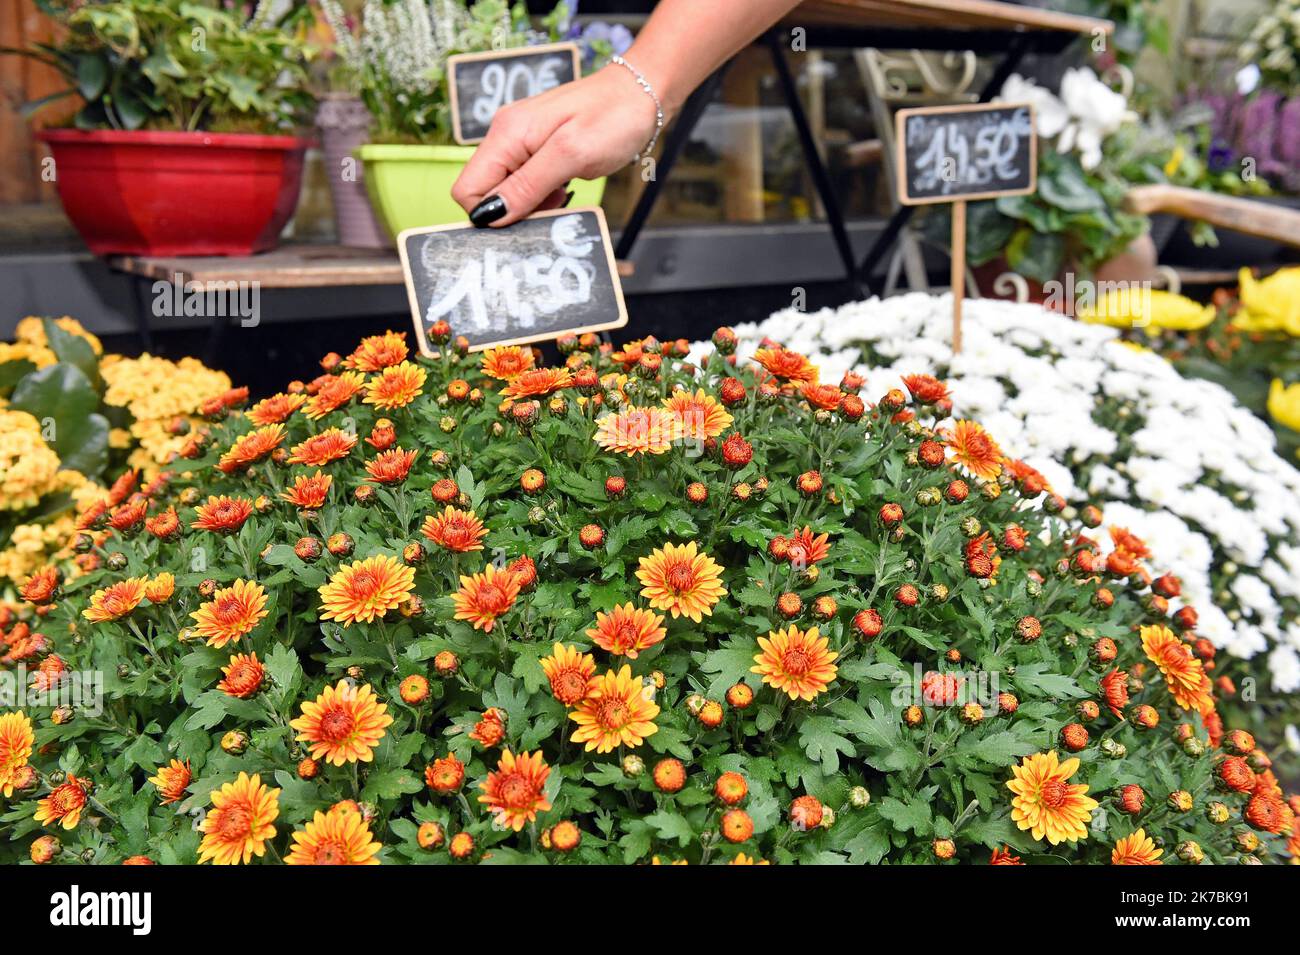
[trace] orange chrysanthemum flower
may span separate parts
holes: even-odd
[[[238,531],[252,514],[254,509],[253,503],[250,499],[222,496],[209,496],[208,501],[196,507],[196,520],[191,523],[193,529],[229,534]]]
[[[799,353],[777,346],[769,348],[760,348],[753,357],[767,372],[786,383],[798,387],[818,383],[819,375],[817,367],[810,362],[808,358]]]
[[[198,858],[200,863],[208,861],[218,865],[247,864],[254,855],[261,857],[265,852],[265,843],[275,836],[274,820],[278,817],[280,789],[265,786],[258,775],[251,776],[241,771],[236,779],[211,793],[211,808],[199,826],[204,835],[200,844]]]
[[[508,398],[515,399],[544,396],[573,384],[572,373],[566,368],[542,368],[522,372],[510,381],[501,394]]]
[[[387,555],[375,555],[366,559],[342,566],[319,591],[322,599],[322,620],[334,620],[345,626],[360,621],[368,623],[383,616],[409,599],[414,589],[414,569]]]
[[[349,371],[337,376],[325,376],[321,385],[304,407],[303,412],[310,419],[317,420],[344,406],[365,388],[366,382],[365,376],[359,372]]]
[[[66,830],[74,829],[79,823],[81,813],[87,801],[87,793],[80,779],[69,773],[65,782],[55,787],[48,796],[38,801],[37,810],[33,817],[41,825],[59,824]]]
[[[918,374],[902,376],[903,382],[915,400],[923,404],[933,404],[948,399],[949,395],[944,383],[930,375]]]
[[[52,565],[44,565],[28,577],[21,586],[19,592],[22,599],[39,606],[51,602],[59,585],[60,577],[58,569]]]
[[[237,579],[229,587],[218,589],[210,600],[200,605],[198,610],[191,612],[190,616],[196,621],[196,633],[205,638],[208,645],[219,649],[251,632],[268,613],[266,609],[267,595],[258,582]]]
[[[231,656],[228,665],[222,668],[224,679],[217,684],[217,689],[230,696],[242,699],[250,697],[258,691],[263,683],[265,671],[255,652],[250,654],[236,654]]]
[[[357,442],[357,437],[336,428],[329,428],[305,440],[292,448],[288,463],[320,467],[347,456]]]
[[[517,346],[502,346],[488,349],[483,352],[481,370],[485,374],[503,381],[509,382],[525,372],[532,370],[534,366],[534,356],[531,348],[521,348]]]
[[[498,826],[520,831],[526,823],[534,821],[538,812],[549,810],[551,806],[545,795],[545,784],[551,768],[544,762],[541,751],[531,754],[524,752],[516,756],[506,748],[500,758],[497,770],[489,773],[480,786],[484,793],[477,798],[493,815]]]
[[[568,707],[585,698],[596,667],[594,658],[589,654],[584,654],[575,647],[566,647],[559,643],[554,643],[552,655],[540,659],[540,664],[548,679],[553,697]]]
[[[420,395],[427,377],[425,370],[418,365],[408,362],[403,362],[398,365],[388,367],[370,381],[366,390],[365,403],[384,410],[404,407],[410,404]]]
[[[1125,528],[1119,527],[1111,527],[1109,531],[1115,550],[1134,560],[1141,560],[1150,556],[1150,551],[1145,541]]]
[[[796,532],[786,540],[785,551],[785,558],[797,566],[808,567],[823,560],[829,555],[828,534],[815,535],[808,525]]]
[[[29,718],[22,711],[0,715],[0,792],[7,798],[12,798],[16,784],[26,777],[28,763],[33,749],[34,739],[33,727]]]
[[[628,406],[620,412],[608,414],[599,419],[594,439],[599,446],[608,451],[632,456],[638,454],[662,454],[669,450],[672,444],[680,435],[680,420],[672,413],[660,408],[642,408]]]
[[[325,504],[333,478],[325,474],[318,468],[313,475],[298,475],[294,480],[294,484],[280,495],[282,499],[303,510],[317,510]]]
[[[626,656],[630,659],[636,659],[639,652],[661,642],[667,633],[663,625],[663,617],[650,611],[637,608],[629,602],[620,606],[615,606],[608,614],[598,611],[596,626],[585,632],[596,644],[612,654]]]
[[[497,619],[510,610],[518,596],[520,589],[518,578],[509,569],[499,570],[493,565],[489,564],[482,573],[477,573],[472,576],[460,576],[461,588],[453,597],[455,608],[455,619],[469,621],[473,627],[490,633]]]
[[[572,742],[584,743],[585,750],[607,753],[621,746],[637,746],[659,729],[653,720],[661,712],[640,680],[633,677],[630,666],[625,665],[616,673],[609,671],[592,680],[587,695],[568,715],[579,725],[571,737]]]
[[[418,449],[407,451],[398,447],[383,452],[365,463],[366,470],[371,480],[375,483],[388,485],[400,483],[406,479],[419,453]]]
[[[249,432],[238,437],[221,457],[217,466],[222,472],[230,474],[243,469],[267,457],[281,445],[285,438],[285,430],[283,424],[272,424]]]
[[[702,441],[719,436],[733,423],[733,416],[713,397],[700,388],[693,394],[687,390],[677,390],[663,400],[663,407],[676,418],[679,436],[686,439]]]
[[[292,833],[294,844],[285,859],[285,865],[380,865],[380,860],[376,856],[383,846],[374,841],[364,818],[360,813],[334,808],[328,812],[316,811],[312,820],[302,829]]]
[[[1119,839],[1114,846],[1112,853],[1112,865],[1160,865],[1159,857],[1163,854],[1163,850],[1157,848],[1154,842],[1140,827],[1130,835]]]
[[[1090,787],[1068,782],[1081,765],[1079,759],[1073,757],[1059,763],[1056,751],[1026,756],[1019,766],[1012,767],[1013,779],[1005,785],[1014,793],[1011,817],[1020,829],[1029,831],[1035,840],[1046,839],[1053,847],[1064,841],[1073,842],[1087,837],[1087,825],[1098,803],[1085,795]]]
[[[135,609],[145,597],[147,578],[139,577],[125,579],[95,592],[90,599],[90,606],[81,613],[85,619],[96,623],[114,621],[124,617]]]
[[[805,384],[801,391],[801,395],[813,408],[830,411],[834,411],[838,409],[845,394],[833,385],[817,384]]]
[[[762,652],[754,656],[755,664],[750,671],[762,675],[762,682],[784,692],[793,700],[811,700],[827,689],[828,685],[835,677],[838,669],[833,662],[838,656],[837,652],[828,650],[828,638],[821,636],[816,626],[804,632],[792,625],[757,639]]]
[[[427,516],[421,527],[421,532],[427,539],[449,551],[456,552],[478,551],[483,549],[482,542],[488,532],[473,511],[465,511],[448,505],[441,514]]]
[[[683,545],[668,544],[641,559],[636,575],[643,587],[640,593],[655,610],[668,610],[674,618],[685,616],[697,623],[701,622],[702,616],[711,614],[711,609],[727,592],[721,581],[722,567],[709,556],[699,551],[696,542]]]
[[[146,519],[145,524],[146,531],[153,536],[161,540],[167,540],[177,535],[181,529],[179,518],[174,506],[169,506],[166,511]]]
[[[156,774],[147,780],[158,788],[161,804],[166,805],[179,801],[183,796],[192,779],[190,764],[173,758],[169,765],[160,767],[156,770]]]
[[[292,394],[278,393],[254,404],[246,413],[247,419],[256,426],[266,426],[283,422],[307,400],[307,396],[302,394]]]
[[[1201,712],[1212,707],[1212,684],[1204,671],[1202,661],[1194,655],[1190,647],[1168,628],[1162,625],[1142,626],[1140,631],[1142,646],[1145,654],[1159,669],[1174,700],[1181,708]]]
[[[303,702],[301,716],[289,724],[298,731],[297,740],[308,743],[311,758],[324,760],[337,766],[356,761],[369,762],[373,759],[373,751],[385,734],[385,729],[393,722],[385,704],[379,702],[368,684],[359,687],[341,679],[335,687],[326,686],[316,700]]]
[[[978,423],[967,420],[960,420],[955,423],[951,434],[944,443],[954,451],[954,461],[976,476],[989,480],[996,478],[1001,472],[1004,455],[999,446]]]
[[[404,362],[408,356],[409,349],[405,342],[406,332],[387,331],[383,334],[364,338],[353,352],[343,363],[347,367],[363,372],[372,373]]]

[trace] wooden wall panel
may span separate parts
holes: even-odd
[[[54,184],[40,181],[40,161],[46,154],[43,148],[32,136],[32,125],[18,112],[23,103],[56,91],[65,85],[57,72],[26,57],[0,54],[0,206],[51,200],[55,197]],[[38,11],[33,0],[3,0],[0,4],[0,46],[26,47],[35,42],[47,42],[53,37],[53,23]],[[37,118],[37,126],[53,125],[65,120],[76,107],[72,99],[44,109]]]

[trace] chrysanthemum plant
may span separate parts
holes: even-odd
[[[128,476],[84,520],[79,546],[100,568],[64,586],[52,570],[28,581],[26,619],[6,622],[7,661],[31,688],[66,688],[99,674],[103,694],[80,702],[29,697],[0,716],[0,779],[9,856],[94,862],[631,863],[1257,862],[1285,857],[1294,814],[1250,736],[1221,727],[1208,674],[1162,601],[1174,582],[1148,574],[1141,561],[1099,563],[1034,470],[1005,459],[977,423],[949,420],[945,385],[922,375],[870,402],[856,376],[832,385],[804,357],[770,343],[753,362],[736,363],[725,328],[700,366],[685,362],[686,343],[635,342],[616,351],[592,338],[561,340],[562,368],[538,368],[541,354],[509,347],[471,356],[440,327],[440,358],[411,360],[401,334],[367,339],[349,357],[326,356],[324,376],[244,408],[245,391],[222,396],[167,475],[137,488]]]

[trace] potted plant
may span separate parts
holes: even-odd
[[[480,0],[471,7],[463,0],[363,0],[358,30],[353,31],[339,0],[322,0],[321,8],[335,35],[339,57],[358,79],[362,97],[374,120],[369,142],[356,150],[364,166],[364,183],[378,218],[393,236],[406,228],[463,221],[465,213],[451,198],[449,191],[476,147],[453,144],[445,63],[448,55],[510,48],[562,39],[569,20],[566,5],[560,4],[541,21],[541,30],[532,30],[524,4],[511,5],[505,0]],[[576,204],[598,204],[603,194],[605,180],[573,182]]]
[[[369,140],[374,122],[372,115],[362,96],[362,75],[355,67],[361,61],[357,38],[352,34],[353,12],[330,0],[323,1],[317,26],[327,35],[322,58],[315,66],[324,72],[327,90],[320,96],[315,122],[330,189],[336,235],[341,245],[363,248],[383,248],[391,244],[391,239],[372,209],[364,181],[364,170],[355,152]]]
[[[158,255],[239,255],[271,249],[296,206],[307,139],[296,134],[312,105],[304,70],[311,49],[288,31],[308,9],[295,4],[276,23],[267,11],[274,5],[263,0],[248,19],[214,0],[108,0],[104,2],[38,0],[42,9],[65,27],[59,42],[19,51],[53,66],[68,79],[69,88],[26,107],[31,112],[53,99],[75,94],[84,101],[70,128],[43,130],[38,137],[52,148],[59,194],[66,212],[92,252]]]

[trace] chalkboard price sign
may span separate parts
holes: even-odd
[[[899,200],[904,206],[1033,193],[1036,188],[1037,151],[1033,107],[1028,104],[998,104],[903,109],[895,114]]]
[[[580,51],[575,43],[556,43],[480,53],[456,55],[448,58],[447,65],[454,139],[461,144],[473,144],[483,140],[497,111],[505,105],[540,93],[576,79],[580,74]]]
[[[448,322],[456,335],[466,336],[473,351],[504,344],[519,344],[555,338],[569,332],[598,331],[625,326],[627,314],[603,210],[596,207],[541,212],[505,228],[477,229],[467,224],[407,229],[396,238],[421,353],[432,356],[428,330],[439,319]]]

